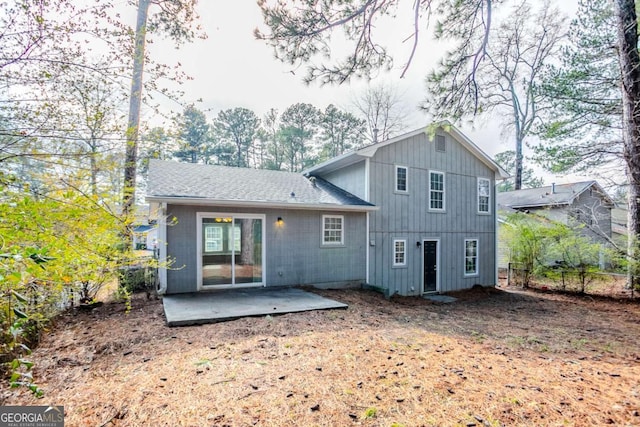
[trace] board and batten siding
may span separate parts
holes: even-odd
[[[340,188],[364,200],[367,198],[366,189],[366,163],[363,159],[362,161],[327,174],[323,178]]]
[[[380,209],[370,214],[369,240],[370,244],[370,285],[385,289],[389,294],[416,295],[422,293],[423,272],[422,261],[422,248],[415,243],[425,240],[439,240],[439,292],[446,292],[470,288],[474,285],[495,285],[496,278],[495,253],[496,241],[495,218],[495,172],[447,133],[439,133],[447,138],[445,152],[436,151],[435,143],[423,133],[379,148],[370,160],[370,201]],[[436,212],[429,209],[429,171],[443,172],[445,176],[445,210]],[[464,265],[464,239],[478,239],[478,275],[465,276]],[[490,213],[478,213],[477,188],[479,177],[491,180]],[[393,242],[396,238],[407,240],[407,266],[393,267]],[[395,174],[396,166],[408,167],[408,190],[406,194],[395,191]]]
[[[196,292],[198,288],[197,277],[197,213],[261,214],[265,216],[265,233],[263,237],[265,246],[265,286],[274,286],[313,285],[337,287],[348,284],[363,283],[366,277],[366,213],[275,209],[224,208],[216,206],[189,206],[168,204],[167,209],[167,216],[177,218],[176,224],[167,227],[167,256],[174,261],[167,273],[167,293],[171,294],[175,293]],[[339,215],[344,217],[344,244],[336,247],[322,246],[322,215]],[[275,224],[279,216],[284,220],[282,225]]]

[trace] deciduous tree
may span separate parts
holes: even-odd
[[[380,84],[378,85],[370,85],[362,92],[354,97],[352,104],[356,112],[366,121],[367,133],[367,138],[369,142],[383,141],[397,135],[405,129],[408,112],[407,106],[397,88],[389,84]]]
[[[469,88],[466,70],[471,69],[472,47],[460,43],[448,55],[439,68],[428,76],[427,95],[424,107],[437,118],[457,121],[462,118],[483,114],[502,113],[504,128],[512,130],[515,148],[515,163],[514,186],[516,190],[522,188],[523,160],[523,146],[527,137],[535,133],[535,125],[540,123],[543,111],[549,103],[543,92],[536,90],[541,85],[545,65],[557,54],[564,32],[564,20],[559,10],[552,8],[547,0],[538,11],[533,10],[530,4],[522,2],[515,7],[505,22],[498,26],[490,36],[483,61],[476,65],[475,79],[482,84]]]

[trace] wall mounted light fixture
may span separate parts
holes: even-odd
[[[279,226],[283,225],[284,222],[282,217],[277,217],[277,221],[276,222],[278,226],[279,224]]]
[[[419,241],[416,242],[416,247],[419,248],[421,247],[421,242]]]

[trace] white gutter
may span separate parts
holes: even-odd
[[[356,205],[316,204],[307,203],[275,202],[248,201],[232,200],[222,200],[202,198],[176,197],[147,196],[146,199],[153,202],[169,204],[184,205],[218,206],[223,207],[253,208],[266,209],[290,209],[313,210],[338,211],[368,212],[378,210],[378,206]]]
[[[167,287],[167,211],[167,207],[166,203],[160,203],[158,211],[158,243],[159,247],[158,264],[158,271],[159,287],[156,292],[161,295],[166,293]]]

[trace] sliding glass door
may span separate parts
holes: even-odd
[[[263,235],[264,217],[259,215],[250,215],[210,214],[200,213],[199,218],[199,233],[200,238],[199,247],[199,267],[201,274],[201,287],[219,287],[239,285],[263,285]]]

